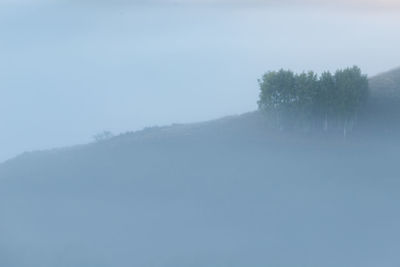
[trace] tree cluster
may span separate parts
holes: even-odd
[[[296,74],[288,70],[272,71],[265,74],[259,81],[261,91],[258,103],[260,109],[266,111],[273,119],[274,125],[282,129],[303,129],[307,130],[316,129],[320,129],[325,131],[337,129],[343,130],[345,136],[347,132],[352,130],[353,126],[357,120],[357,115],[360,109],[367,99],[369,88],[367,76],[362,74],[360,68],[355,67],[338,70],[333,74],[329,72],[325,72],[319,75],[311,71],[307,73]]]

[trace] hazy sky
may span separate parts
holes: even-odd
[[[0,161],[25,151],[89,142],[93,134],[103,130],[110,130],[116,133],[157,125],[205,120],[255,110],[258,93],[257,80],[265,71],[286,68],[298,71],[309,70],[324,71],[357,64],[367,73],[372,75],[400,65],[400,21],[396,1],[314,1],[310,0],[264,1],[195,0],[139,1],[92,1],[0,0]]]

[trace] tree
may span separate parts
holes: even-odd
[[[324,131],[328,131],[330,122],[334,118],[335,114],[335,102],[338,97],[337,94],[337,89],[334,76],[329,72],[325,72],[320,75],[319,81],[319,91],[316,97],[315,104],[320,113],[322,117],[323,123],[323,127]]]
[[[295,128],[299,129],[320,128],[327,132],[331,125],[343,128],[343,135],[346,136],[348,130],[352,129],[354,124],[357,120],[357,113],[361,106],[366,102],[368,95],[368,81],[367,76],[362,74],[360,68],[354,67],[336,71],[334,75],[329,72],[322,73],[320,77],[312,71],[307,73],[295,74],[291,71],[287,70],[281,70],[277,72],[269,72],[265,74],[259,82],[260,88],[260,98],[258,102],[259,108],[272,115],[275,119],[275,124],[280,128]]]
[[[362,74],[360,68],[355,66],[353,67],[342,70],[338,70],[335,74],[335,80],[338,93],[337,101],[336,106],[337,110],[336,111],[339,117],[342,124],[343,130],[343,134],[346,138],[347,131],[352,129],[354,124],[357,120],[358,111],[361,106],[366,102],[368,95],[369,88],[367,76]]]
[[[302,128],[310,128],[311,125],[312,127],[313,115],[315,112],[315,97],[318,92],[318,75],[311,71],[307,73],[304,72],[295,76],[296,90],[295,88],[296,94],[296,121],[298,125]]]
[[[287,71],[282,69],[277,72],[269,72],[265,74],[259,82],[260,88],[261,90],[260,95],[260,99],[258,102],[259,108],[268,112],[274,116],[277,127],[282,127],[286,115],[291,114],[294,108],[296,99],[295,84],[295,77],[293,71]]]
[[[112,132],[108,131],[104,131],[102,132],[97,134],[93,136],[93,138],[95,141],[96,142],[100,142],[105,141],[112,138],[114,136]]]

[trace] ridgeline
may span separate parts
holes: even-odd
[[[306,132],[296,133],[271,127],[262,112],[255,112],[208,122],[151,128],[133,133],[128,133],[85,145],[48,151],[26,153],[0,165],[0,266],[15,267],[118,266],[167,267],[190,266],[319,266],[333,267],[342,266],[391,266],[400,260],[398,249],[400,217],[397,211],[400,200],[400,174],[398,168],[398,113],[391,113],[398,109],[396,94],[400,95],[399,83],[400,69],[370,78],[370,95],[365,108],[359,115],[357,127],[345,140],[341,134],[320,132]]]

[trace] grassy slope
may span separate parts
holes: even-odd
[[[400,202],[396,139],[366,138],[356,136],[349,140],[324,136],[302,137],[270,131],[261,114],[255,112],[204,123],[155,128],[119,136],[105,142],[64,149],[25,154],[0,166],[0,266],[202,266],[392,266],[399,262],[398,249],[400,216],[396,211]],[[372,78],[373,93],[379,92]]]
[[[397,68],[370,78],[370,82],[371,94],[367,112],[364,115],[363,119],[367,125],[367,130],[371,131],[375,131],[379,133],[392,132],[398,133],[400,126],[400,68]]]
[[[371,77],[370,81],[370,85],[372,89],[373,95],[373,96],[380,97],[384,96],[389,97],[396,97],[396,98],[400,97],[400,68],[397,68],[390,71]]]

